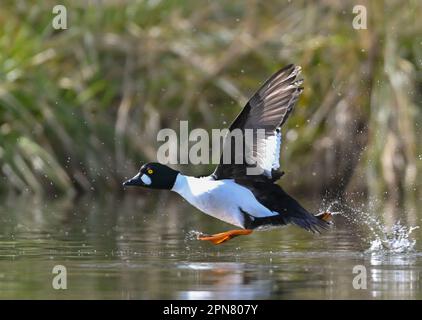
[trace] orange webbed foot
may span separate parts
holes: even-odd
[[[206,235],[198,236],[198,240],[207,241],[209,241],[217,245],[227,241],[237,236],[244,235],[248,235],[252,233],[252,230],[248,229],[241,229],[237,230],[232,230],[212,235]]]

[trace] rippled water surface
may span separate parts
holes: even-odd
[[[38,201],[26,198],[4,199],[0,209],[0,298],[109,299],[355,299],[422,299],[422,269],[421,230],[410,228],[422,223],[415,217],[412,223],[402,220],[382,221],[362,210],[352,210],[335,216],[336,227],[321,235],[314,235],[293,227],[254,233],[249,236],[240,237],[218,246],[195,240],[192,234],[196,231],[211,233],[228,230],[230,226],[201,214],[178,198],[163,192],[112,200],[84,199],[77,201]],[[54,265],[64,265],[67,271],[67,290],[55,290],[52,286]],[[353,284],[355,266],[365,266],[367,283],[366,289],[354,289]]]

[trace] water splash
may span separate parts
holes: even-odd
[[[199,236],[203,236],[204,234],[205,233],[195,230],[191,230],[187,232],[185,237],[185,241],[188,241],[197,240]]]
[[[384,233],[380,234],[375,234],[375,239],[370,241],[370,248],[365,252],[370,253],[405,253],[412,252],[414,249],[416,244],[416,240],[410,238],[411,233],[415,230],[419,228],[419,226],[412,227],[408,227],[403,225],[398,220],[388,231],[384,226]]]
[[[364,226],[367,230],[363,238],[368,244],[369,248],[364,252],[373,254],[408,253],[414,251],[416,244],[416,240],[410,238],[413,231],[419,228],[419,226],[408,226],[402,225],[400,221],[395,222],[392,227],[388,228],[383,222],[381,217],[376,215],[375,212],[376,201],[370,201],[368,209],[364,204],[354,207],[353,204],[345,204],[338,201],[329,203],[327,210],[335,214],[339,214],[344,217],[347,221],[360,227]]]

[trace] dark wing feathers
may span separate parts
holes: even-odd
[[[225,142],[226,146],[230,144],[230,151],[232,164],[223,164],[223,154],[220,159],[220,163],[217,167],[213,175],[217,179],[227,179],[246,176],[246,168],[251,165],[247,165],[249,159],[260,159],[263,161],[257,163],[258,167],[262,168],[262,172],[267,171],[266,178],[271,179],[271,169],[266,167],[264,163],[268,165],[269,162],[264,160],[266,156],[263,153],[264,148],[258,148],[258,143],[266,143],[257,139],[256,129],[265,129],[265,139],[276,134],[276,130],[284,124],[297,101],[299,96],[303,89],[302,86],[303,81],[296,78],[300,74],[301,68],[291,64],[272,75],[251,98],[237,117],[230,126],[229,130],[239,129],[243,131],[246,129],[250,129],[254,130],[254,141],[251,148],[245,148],[242,155],[243,159],[243,164],[233,164],[236,157],[235,141],[230,136],[226,137]],[[249,176],[250,179],[256,179],[256,176]],[[279,154],[277,157],[277,163]]]
[[[293,198],[289,195],[278,185],[267,182],[236,181],[236,182],[244,186],[250,190],[259,202],[272,211],[280,213],[278,215],[260,218],[253,217],[253,213],[246,213],[242,211],[245,216],[245,228],[249,228],[253,229],[263,226],[277,226],[290,224],[294,224],[307,230],[313,232],[320,232],[321,229],[327,229],[330,223],[323,220],[321,217],[315,216],[310,213],[305,209]]]
[[[293,108],[299,96],[303,89],[301,86],[304,80],[295,80],[300,73],[301,67],[291,64],[278,71],[270,77],[252,97],[235,120],[234,120],[229,129],[232,130],[236,128],[244,129],[245,128],[266,128],[274,130],[285,122],[289,113]]]
[[[248,102],[251,106],[248,119],[247,120],[243,127],[252,129],[261,128],[272,130],[272,131],[281,126],[286,121],[298,98],[303,89],[301,86],[304,80],[296,80],[296,78],[299,74],[301,69],[299,66],[289,65],[276,73],[268,80],[263,85]]]

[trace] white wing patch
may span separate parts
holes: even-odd
[[[261,142],[263,151],[263,156],[261,166],[266,176],[271,177],[271,170],[277,170],[280,166],[279,157],[280,159],[280,152],[282,137],[280,128],[278,128],[274,131],[274,135],[268,136],[265,140]],[[262,148],[257,148],[260,149]]]
[[[248,171],[250,168],[247,169],[247,174],[255,175],[253,174],[259,175],[263,174],[269,178],[272,178],[272,170],[276,170],[280,168],[280,152],[282,140],[282,136],[280,128],[278,128],[272,132],[272,134],[267,133],[262,135],[258,133],[254,136],[257,140],[255,144],[253,144],[251,148],[250,144],[245,143],[245,155],[246,163],[252,165],[253,171]],[[267,136],[265,139],[265,134]]]

